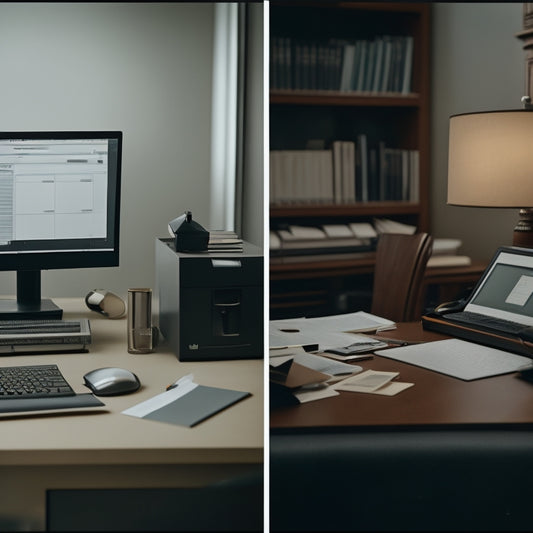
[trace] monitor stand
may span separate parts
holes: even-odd
[[[34,270],[32,271],[17,271],[17,299],[0,299],[0,320],[44,320],[61,319],[63,311],[49,299],[41,299],[41,270]]]

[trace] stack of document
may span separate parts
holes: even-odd
[[[361,311],[359,312],[313,318],[306,318],[279,320],[270,321],[269,330],[269,348],[275,348],[287,346],[304,346],[315,345],[316,349],[322,351],[333,348],[352,345],[359,339],[353,334],[366,332],[367,333],[395,329],[395,323],[387,319]]]
[[[270,321],[270,369],[271,399],[289,402],[292,398],[301,403],[340,394],[331,386],[339,380],[362,371],[362,367],[331,359],[311,352],[323,351],[328,349],[361,345],[361,349],[367,351],[383,347],[383,343],[370,337],[354,332],[373,332],[396,328],[394,322],[365,312],[360,312],[322,317]]]
[[[338,395],[331,385],[343,378],[361,372],[362,367],[332,360],[322,356],[306,352],[302,347],[270,349],[270,378],[271,406],[275,406],[290,403],[300,403]]]
[[[222,253],[233,252],[243,252],[243,241],[234,231],[218,230],[211,230],[209,233],[208,252]]]

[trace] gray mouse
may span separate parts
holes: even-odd
[[[86,386],[90,388],[93,393],[98,396],[108,396],[125,394],[134,392],[140,388],[140,381],[136,375],[130,371],[125,369],[114,367],[106,367],[93,370],[84,375],[84,381]]]

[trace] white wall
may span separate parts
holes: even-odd
[[[518,209],[493,209],[447,206],[447,169],[449,116],[457,113],[522,108],[521,98],[525,93],[525,53],[522,48],[522,42],[515,35],[522,30],[522,3],[435,3],[433,7],[432,80],[432,129],[431,134],[432,148],[431,215],[433,236],[459,238],[463,240],[462,251],[476,259],[488,261],[498,246],[512,244],[512,232],[518,217]],[[533,204],[533,198],[526,201],[526,207]]]
[[[141,286],[153,287],[154,282],[154,242],[156,237],[167,237],[167,221],[191,209],[195,220],[209,228],[209,199],[211,92],[213,45],[213,5],[208,3],[78,3],[0,3],[0,126],[1,130],[120,130],[124,131],[121,218],[121,243],[120,268],[49,271],[42,273],[42,296],[84,296],[91,288],[107,288],[125,296],[128,287]],[[0,294],[15,294],[15,274],[0,272]]]

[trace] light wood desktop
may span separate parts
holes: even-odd
[[[83,375],[90,370],[102,367],[123,367],[138,375],[142,388],[133,394],[111,397],[101,397],[105,407],[83,412],[54,414],[26,414],[5,416],[1,418],[0,453],[0,478],[3,484],[0,501],[0,522],[10,521],[26,530],[43,530],[45,526],[45,501],[47,489],[165,487],[200,487],[236,476],[263,471],[263,360],[244,360],[183,363],[163,345],[150,354],[131,354],[127,352],[126,319],[111,320],[88,310],[81,299],[55,299],[64,310],[64,319],[83,317],[91,319],[92,341],[89,353],[76,353],[0,357],[0,366],[55,363],[76,392],[90,392],[83,384]],[[121,414],[123,410],[163,392],[168,384],[189,373],[193,373],[195,382],[204,385],[248,391],[251,396],[191,428],[136,418]]]

